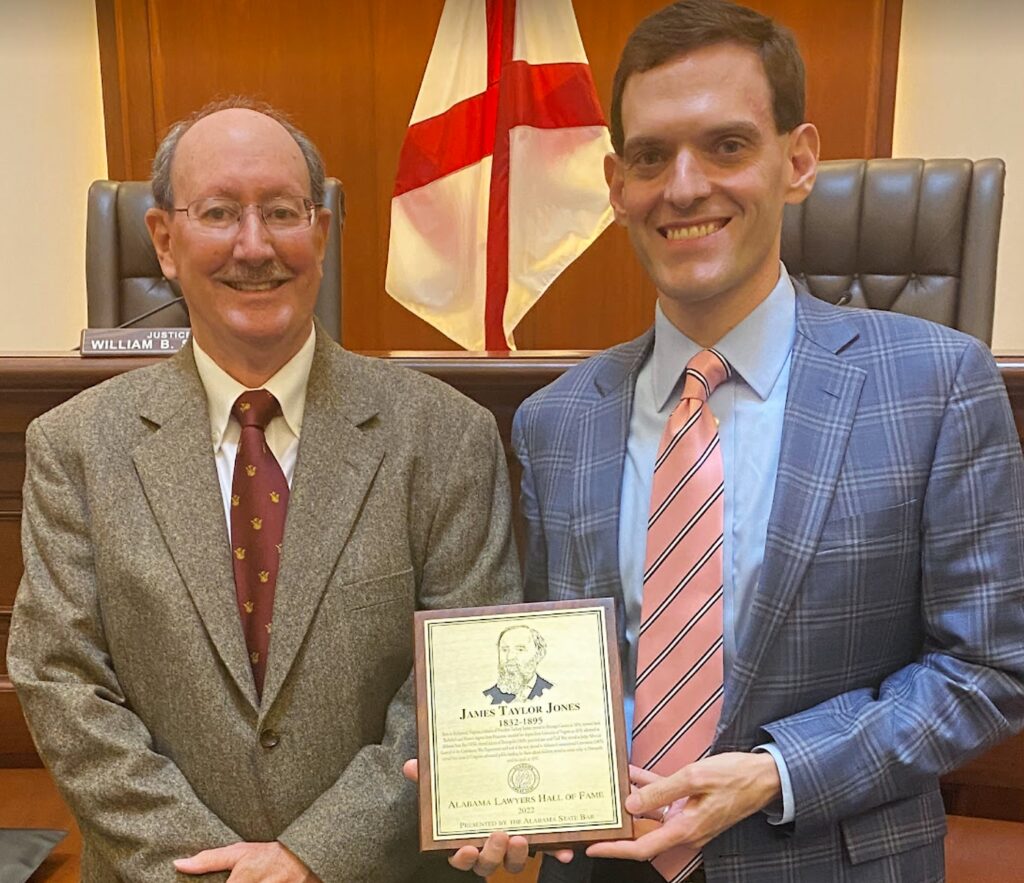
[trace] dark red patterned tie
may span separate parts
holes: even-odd
[[[237,601],[258,696],[262,693],[271,633],[273,607],[289,493],[288,485],[281,468],[266,442],[265,428],[272,419],[281,413],[280,405],[271,393],[263,389],[244,392],[235,402],[232,413],[242,426],[234,469],[231,504],[231,530],[232,556]]]

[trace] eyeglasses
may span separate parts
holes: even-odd
[[[252,205],[267,228],[276,232],[286,232],[306,229],[312,224],[317,209],[323,206],[305,197],[280,196],[261,203]],[[206,230],[219,233],[228,233],[237,231],[246,207],[235,200],[219,197],[208,197],[195,200],[185,207],[175,207],[174,212],[185,212],[189,220]]]

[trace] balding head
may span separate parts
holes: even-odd
[[[288,119],[286,115],[269,105],[244,97],[235,97],[210,103],[184,119],[172,125],[157,150],[152,164],[152,188],[156,204],[163,209],[173,208],[178,197],[175,193],[172,170],[180,142],[191,129],[207,118],[228,111],[250,111],[265,117],[271,122],[275,122],[285,130],[300,150],[306,166],[309,183],[309,196],[315,203],[322,203],[324,196],[324,164],[319,151],[309,138]]]
[[[243,108],[229,108],[212,113],[196,121],[180,138],[171,165],[172,192],[179,205],[186,205],[196,197],[219,195],[238,189],[242,183],[259,179],[260,185],[269,193],[273,191],[312,198],[309,172],[300,147],[280,122],[260,112]]]

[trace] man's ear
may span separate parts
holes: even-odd
[[[785,199],[786,203],[797,204],[805,200],[813,187],[816,177],[820,144],[819,133],[812,123],[804,123],[789,133],[789,166],[790,178]]]
[[[614,212],[615,222],[625,226],[626,216],[622,201],[622,193],[624,182],[624,177],[622,165],[622,160],[615,152],[605,154],[604,163],[604,171],[609,190],[609,200]]]
[[[158,208],[150,208],[145,215],[145,222],[155,249],[164,276],[168,279],[177,279],[177,272],[171,243],[170,222],[168,212]]]
[[[326,250],[327,240],[331,219],[333,213],[331,209],[325,207],[317,210],[315,224],[317,240],[317,248],[318,262],[322,265]]]

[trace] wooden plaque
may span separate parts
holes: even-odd
[[[466,844],[481,846],[492,831],[523,835],[534,845],[567,846],[633,837],[632,818],[622,805],[629,792],[621,679],[612,599],[594,599],[443,611],[427,611],[415,613],[415,654],[419,771],[420,842],[422,851],[455,849]]]

